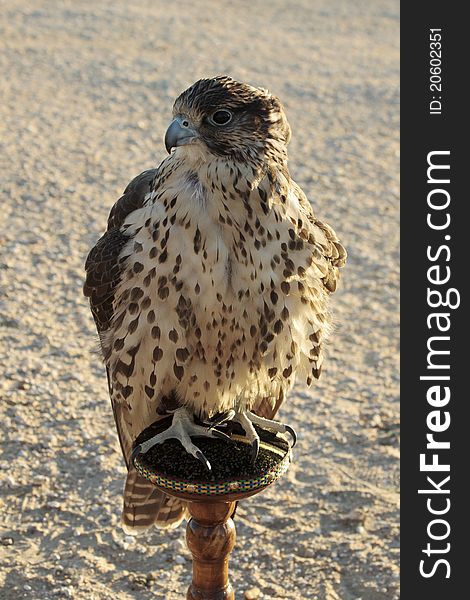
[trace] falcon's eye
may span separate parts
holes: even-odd
[[[230,122],[232,118],[232,113],[229,111],[225,109],[220,109],[222,110],[217,110],[210,118],[209,120],[214,124],[219,126],[224,125]]]

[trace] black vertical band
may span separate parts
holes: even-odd
[[[465,94],[469,55],[465,19],[455,3],[430,1],[425,3],[402,3],[401,30],[401,79],[401,184],[401,230],[402,392],[402,596],[405,600],[467,597],[466,539],[470,533],[468,513],[470,506],[466,484],[470,470],[470,424],[466,417],[470,394],[465,385],[465,373],[470,370],[467,340],[470,332],[468,313],[468,244],[470,233],[467,226],[470,197],[464,183],[470,173],[470,152],[466,147],[469,128]]]

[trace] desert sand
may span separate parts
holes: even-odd
[[[0,55],[2,99],[0,105],[1,254],[0,259],[1,404],[0,599],[146,600],[183,598],[191,576],[183,526],[167,534],[155,529],[141,538],[126,537],[119,525],[124,468],[116,435],[92,317],[81,291],[85,255],[105,229],[108,211],[130,179],[143,170],[155,166],[165,155],[163,139],[175,97],[198,78],[222,73],[271,90],[283,100],[293,133],[290,149],[290,171],[308,195],[317,214],[333,225],[349,251],[349,260],[333,302],[336,322],[322,379],[309,390],[296,386],[279,416],[297,429],[299,440],[289,473],[268,491],[241,504],[237,515],[238,541],[231,560],[231,576],[238,598],[398,600],[398,440],[398,227],[399,27],[398,2],[391,0],[269,1],[261,0],[183,2],[103,0],[1,0],[0,5]]]

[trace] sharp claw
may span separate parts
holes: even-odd
[[[251,454],[252,462],[254,463],[256,460],[258,455],[259,449],[259,439],[256,439],[252,442],[251,447]]]
[[[131,459],[130,461],[132,465],[134,465],[134,461],[137,456],[141,453],[142,448],[141,444],[138,444],[132,451],[131,455]]]
[[[224,413],[221,414],[218,418],[213,421],[205,422],[205,424],[209,426],[209,430],[211,430],[215,427],[223,424],[230,420],[234,417],[235,413],[235,412],[232,408]]]
[[[297,441],[297,435],[295,431],[291,426],[287,425],[285,425],[285,428],[287,432],[291,435],[292,439],[292,443],[291,447],[293,448],[296,445]]]
[[[197,450],[196,453],[196,458],[205,466],[208,471],[212,471],[211,464],[200,450]]]
[[[232,441],[231,437],[222,432],[221,432],[217,430],[210,429],[211,432],[212,430],[212,436],[216,438],[222,439],[226,441],[232,442]]]

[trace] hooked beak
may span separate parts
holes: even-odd
[[[168,153],[171,153],[171,149],[174,147],[186,145],[194,142],[194,141],[198,136],[195,130],[191,128],[188,120],[183,117],[176,117],[171,123],[166,132],[165,137],[165,146]]]

